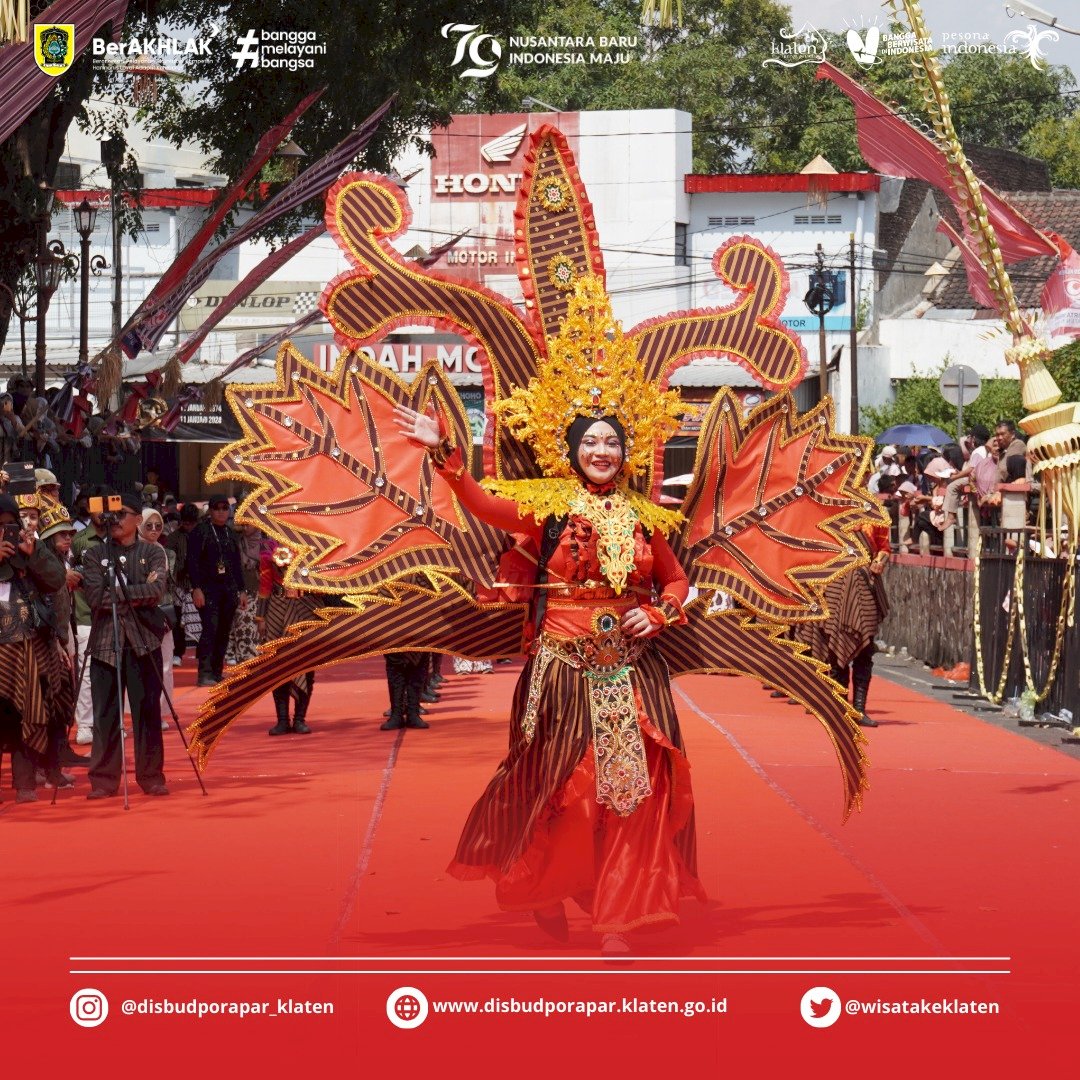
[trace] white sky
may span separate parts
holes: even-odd
[[[1005,0],[922,0],[921,7],[926,25],[937,43],[942,34],[982,32],[989,34],[991,42],[1002,44],[1006,34],[1013,30],[1026,30],[1031,21],[1021,16],[1010,17],[1005,11]],[[880,5],[874,0],[784,0],[791,9],[793,26],[797,29],[807,20],[820,29],[838,31],[872,25],[887,26],[890,18],[888,5]],[[1059,31],[1059,40],[1042,39],[1042,47],[1048,63],[1069,67],[1080,84],[1080,36]],[[1040,8],[1058,17],[1063,25],[1080,30],[1080,0],[1034,0]],[[1038,30],[1048,29],[1040,24]]]

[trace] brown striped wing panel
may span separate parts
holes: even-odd
[[[468,462],[472,438],[464,408],[441,366],[432,362],[410,385],[361,354],[344,354],[333,373],[321,372],[287,344],[280,349],[275,383],[229,387],[229,403],[245,435],[218,454],[207,471],[210,482],[235,479],[253,489],[238,508],[238,519],[256,524],[295,554],[286,571],[286,585],[308,590],[341,594],[371,590],[394,578],[424,570],[459,572],[479,583],[491,584],[507,540],[504,534],[466,512],[422,448],[407,441],[393,424],[393,409],[398,403],[422,411],[433,408]]]
[[[861,804],[862,793],[868,786],[866,771],[869,764],[863,753],[866,742],[857,723],[857,713],[848,703],[841,687],[828,677],[827,667],[804,652],[804,646],[782,637],[781,627],[751,620],[743,613],[732,611],[707,615],[710,596],[702,595],[686,607],[687,624],[667,628],[656,640],[656,646],[667,661],[672,676],[696,672],[744,674],[788,695],[820,721],[835,751],[841,769],[845,818]]]
[[[438,651],[480,660],[520,654],[527,605],[477,602],[458,586],[443,580],[438,587],[398,583],[381,592],[353,598],[355,606],[318,609],[314,620],[293,625],[284,637],[261,645],[255,658],[236,666],[211,692],[190,729],[192,754],[202,769],[230,724],[258,699],[301,673],[392,651]]]
[[[765,619],[787,623],[822,619],[828,610],[824,594],[829,583],[869,561],[861,538],[863,525],[885,523],[885,513],[866,487],[872,440],[834,433],[831,398],[800,416],[790,394],[778,394],[744,416],[737,396],[723,388],[709,406],[700,433],[692,483],[681,510],[688,520],[672,544],[695,586],[723,589]]]
[[[428,324],[463,335],[479,349],[488,400],[499,400],[534,377],[543,342],[535,330],[520,319],[511,302],[485,288],[448,278],[404,259],[388,242],[406,229],[410,215],[402,191],[385,178],[364,174],[347,174],[327,194],[326,225],[355,267],[330,281],[319,302],[341,343],[352,348],[378,341],[396,327]],[[506,479],[529,478],[539,475],[528,449],[499,427],[493,454],[485,460],[485,470]]]

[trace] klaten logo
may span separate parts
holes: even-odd
[[[460,77],[482,78],[490,76],[498,67],[502,57],[502,45],[493,35],[477,32],[481,29],[478,24],[447,23],[442,26],[441,36],[448,38],[450,34],[460,34],[455,54],[450,66],[454,67],[464,62],[467,54],[467,62],[472,65],[459,72]]]
[[[869,67],[881,62],[878,54],[881,38],[881,31],[877,25],[868,26],[864,39],[855,28],[849,28],[846,35],[846,43],[854,59],[862,66]]]
[[[771,55],[763,61],[763,66],[771,64],[791,68],[807,63],[820,63],[826,59],[827,43],[825,37],[808,21],[798,30],[780,30],[780,36],[782,40],[779,44],[774,39],[770,47]]]
[[[68,70],[74,58],[75,40],[75,24],[34,24],[34,47],[35,59],[39,68],[46,74],[54,77],[59,76]]]
[[[481,156],[488,162],[492,164],[500,164],[509,162],[517,152],[524,138],[527,126],[523,123],[500,136],[482,145],[481,150]]]

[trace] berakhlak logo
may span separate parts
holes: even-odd
[[[56,77],[67,71],[74,59],[75,43],[75,24],[34,24],[34,52],[37,65],[45,74]]]
[[[834,990],[827,987],[813,987],[803,995],[800,1004],[800,1015],[809,1026],[817,1028],[826,1028],[835,1023],[841,1012],[841,1000]]]
[[[1007,44],[1013,44],[1019,47],[1018,51],[1023,52],[1036,70],[1041,70],[1046,66],[1047,58],[1042,49],[1043,40],[1054,41],[1059,41],[1059,34],[1053,29],[1040,30],[1035,24],[1028,24],[1027,30],[1015,30],[1008,33],[1004,39]]]
[[[854,59],[862,66],[869,67],[881,62],[878,56],[881,34],[879,27],[874,24],[867,28],[864,38],[853,28],[849,28],[846,35],[846,43]]]
[[[104,993],[94,988],[85,988],[75,992],[69,1000],[69,1013],[73,1021],[78,1025],[85,1028],[91,1028],[99,1026],[104,1022],[108,1015],[109,1008],[107,999]]]
[[[489,164],[503,164],[509,162],[517,152],[524,138],[527,126],[523,123],[500,136],[481,145],[481,155]]]
[[[260,45],[261,39],[254,29],[249,29],[243,37],[237,37],[236,42],[239,51],[231,53],[231,58],[235,60],[238,72],[248,63],[253,69],[260,66]]]
[[[454,67],[463,62],[467,51],[469,64],[474,65],[459,72],[460,77],[484,78],[489,76],[497,69],[502,56],[502,44],[492,35],[478,32],[480,28],[478,24],[447,23],[442,26],[441,34],[445,39],[451,34],[461,34],[454,57],[450,66]]]
[[[422,991],[413,987],[400,987],[389,995],[386,1005],[387,1016],[391,1023],[402,1029],[414,1029],[424,1023],[428,1015],[429,1003]]]

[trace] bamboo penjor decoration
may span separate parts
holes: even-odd
[[[912,52],[910,60],[939,145],[947,158],[949,171],[988,279],[988,284],[1014,342],[1005,352],[1006,359],[1020,368],[1022,402],[1028,414],[1019,424],[1029,434],[1028,449],[1034,475],[1042,482],[1044,499],[1049,503],[1055,545],[1066,538],[1070,555],[1075,558],[1080,527],[1080,406],[1075,402],[1061,403],[1061,391],[1044,363],[1052,350],[1019,310],[994,229],[982,196],[980,182],[972,171],[953,126],[949,104],[935,50]],[[918,0],[891,0],[894,12],[905,17],[917,41],[929,38]],[[1039,530],[1044,528],[1045,516],[1040,513]]]

